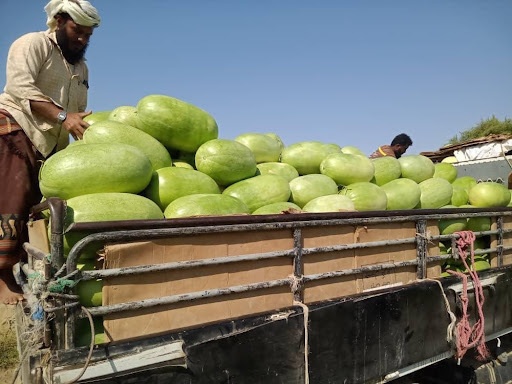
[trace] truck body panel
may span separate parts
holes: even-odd
[[[452,163],[457,169],[458,173],[458,177],[467,176],[473,177],[478,181],[495,181],[508,186],[509,177],[512,172],[512,155],[492,158],[467,161]]]

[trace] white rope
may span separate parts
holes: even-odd
[[[490,384],[497,384],[497,380],[494,368],[495,367],[491,365],[493,364],[486,364],[488,370],[489,376]]]
[[[308,306],[303,303],[298,301],[294,301],[294,305],[300,306],[303,310],[304,320],[304,354],[305,374],[304,383],[309,384],[309,360],[308,362],[309,346],[308,326],[309,318],[309,310]]]
[[[450,343],[454,340],[455,332],[455,328],[457,319],[454,313],[451,311],[449,301],[445,293],[442,285],[440,281],[435,279],[430,279],[426,278],[421,281],[432,281],[437,283],[440,289],[445,303],[445,307],[448,314],[450,318],[450,323],[447,327],[446,341]]]
[[[309,384],[309,361],[308,357],[309,351],[309,337],[308,330],[309,314],[309,310],[308,306],[303,303],[299,301],[294,300],[293,304],[299,306],[303,309],[304,320],[304,353],[305,375],[304,384]],[[290,281],[290,285],[292,293],[294,294],[302,288],[303,282],[302,276],[298,277],[294,275],[289,275]]]

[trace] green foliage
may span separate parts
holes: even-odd
[[[493,115],[492,117],[485,120],[483,120],[472,128],[465,131],[461,132],[457,135],[453,137],[449,140],[449,144],[456,144],[464,142],[470,140],[478,138],[487,136],[493,134],[507,134],[512,135],[512,119],[506,118],[502,121],[501,121]]]

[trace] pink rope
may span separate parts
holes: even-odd
[[[474,244],[475,236],[472,231],[462,231],[455,233],[460,236],[456,242],[459,256],[472,280],[475,293],[475,298],[478,315],[478,318],[472,327],[469,322],[468,305],[468,277],[465,273],[449,270],[447,272],[462,279],[463,290],[460,298],[462,306],[462,316],[456,327],[457,331],[457,344],[456,342],[457,351],[456,358],[461,359],[470,348],[476,347],[478,359],[483,361],[489,357],[489,352],[485,343],[485,334],[483,306],[485,300],[482,286],[477,272],[468,266],[466,259],[468,245],[470,247],[471,265],[474,266]]]

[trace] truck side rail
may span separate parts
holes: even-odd
[[[426,222],[464,217],[486,216],[495,218],[498,224],[496,230],[477,232],[477,236],[492,235],[497,237],[497,247],[476,253],[492,252],[496,254],[498,267],[503,265],[503,252],[512,248],[503,246],[502,237],[512,232],[512,230],[501,227],[502,217],[512,215],[512,210],[506,208],[493,210],[471,209],[457,209],[453,214],[448,210],[436,210],[354,213],[301,214],[298,218],[293,215],[274,215],[250,217],[231,217],[227,219],[219,218],[212,218],[208,225],[204,225],[205,218],[159,221],[149,224],[157,227],[150,229],[133,229],[108,231],[107,228],[119,228],[119,223],[103,223],[104,231],[86,236],[75,245],[70,252],[66,262],[67,274],[73,273],[76,269],[76,263],[82,251],[91,244],[121,243],[134,241],[193,236],[203,233],[252,232],[280,229],[289,229],[295,247],[282,251],[262,253],[207,259],[196,261],[174,262],[148,266],[80,272],[82,280],[97,279],[115,276],[122,276],[201,267],[208,265],[216,265],[276,258],[291,258],[295,267],[294,274],[287,279],[273,280],[215,290],[207,290],[119,304],[88,308],[89,312],[94,316],[101,316],[106,314],[160,306],[170,304],[280,286],[290,286],[295,301],[303,303],[303,289],[306,282],[318,281],[335,277],[361,275],[370,272],[389,270],[410,265],[416,268],[416,279],[426,278],[426,268],[428,264],[445,261],[454,255],[428,255],[426,246],[420,246],[428,241],[450,240],[455,241],[459,235],[433,235],[427,232]],[[416,260],[377,264],[308,275],[303,272],[303,258],[309,255],[355,249],[368,249],[398,244],[418,244]],[[409,223],[414,222],[417,229],[416,236],[407,238],[351,244],[307,248],[302,245],[302,229],[310,227],[343,226],[359,226],[392,223]],[[74,316],[69,316],[66,324],[68,337],[66,343],[68,348],[73,346],[72,338],[75,321]],[[98,223],[75,223],[68,230],[92,230]],[[128,227],[139,223],[125,223]]]

